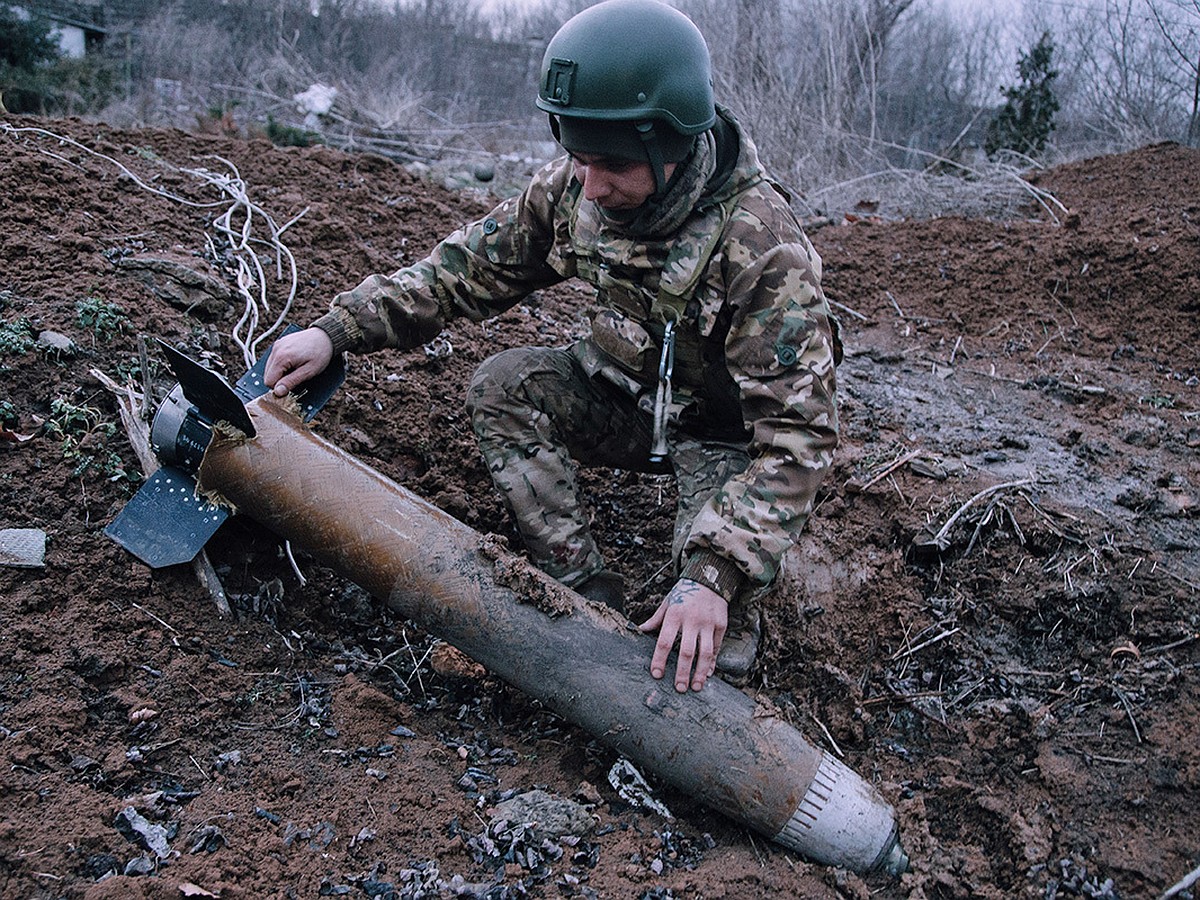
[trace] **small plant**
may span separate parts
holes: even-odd
[[[307,147],[322,143],[321,136],[317,133],[281,123],[269,114],[266,132],[271,142],[277,146],[288,147]]]
[[[1175,396],[1170,394],[1164,395],[1155,394],[1140,397],[1139,402],[1147,405],[1154,409],[1174,409],[1176,405],[1176,400]]]
[[[135,355],[125,361],[117,363],[116,370],[118,384],[142,384],[146,379],[142,370],[141,361],[139,357]],[[152,359],[149,366],[151,378],[157,374],[157,367]]]
[[[129,323],[124,309],[115,303],[110,303],[96,296],[90,296],[76,303],[77,321],[80,327],[91,329],[96,337],[103,341],[109,340],[117,334],[124,331]]]
[[[62,397],[58,397],[51,401],[51,417],[47,424],[47,432],[54,438],[80,438],[99,429],[105,432],[106,436],[115,432],[115,426],[110,423],[101,423],[102,412],[94,407],[77,405]]]
[[[11,428],[15,428],[19,420],[18,412],[14,404],[8,400],[0,400],[0,427]]]
[[[22,318],[12,322],[6,322],[0,323],[0,356],[9,355],[21,355],[27,352],[34,346],[36,337],[33,327],[26,318]]]
[[[103,421],[101,410],[94,407],[74,404],[65,398],[57,397],[51,403],[51,416],[46,425],[46,433],[53,439],[60,440],[64,460],[74,463],[73,475],[78,478],[89,472],[94,472],[110,481],[124,480],[135,484],[141,476],[127,471],[119,455],[107,449],[107,442],[116,432],[116,425]]]

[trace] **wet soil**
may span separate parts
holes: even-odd
[[[92,371],[164,394],[172,380],[153,344],[142,362],[138,336],[161,338],[236,379],[246,366],[231,337],[242,310],[235,265],[212,225],[229,204],[196,170],[239,171],[250,199],[278,223],[299,270],[291,321],[306,324],[360,277],[419,259],[438,238],[494,202],[483,192],[441,190],[383,158],[162,130],[120,131],[78,121],[11,117],[0,134],[0,529],[42,529],[48,538],[42,567],[0,566],[0,896],[5,898],[348,897],[1156,897],[1200,863],[1200,181],[1200,152],[1168,144],[1062,166],[1030,178],[1068,210],[1053,216],[1033,202],[1022,220],[850,221],[812,229],[848,349],[838,375],[844,441],[813,518],[767,606],[765,653],[749,690],[874,784],[896,808],[913,870],[894,884],[812,864],[660,784],[652,794],[674,817],[622,797],[608,780],[615,754],[296,549],[294,566],[274,535],[241,516],[227,521],[206,549],[232,607],[224,617],[187,564],[150,571],[102,533],[138,486],[140,467],[118,419],[116,399]],[[459,324],[423,351],[350,359],[348,381],[313,424],[326,437],[473,528],[517,545],[471,440],[461,400],[473,367],[504,346],[565,343],[583,330],[589,297],[569,286],[540,294],[489,324]],[[664,478],[597,470],[583,476],[605,551],[634,587],[634,613],[649,612],[665,587],[673,488]],[[536,788],[585,808],[594,827],[564,838],[489,824],[498,801]],[[258,245],[275,316],[287,292],[269,247]]]

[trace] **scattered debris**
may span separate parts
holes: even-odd
[[[213,769],[219,773],[223,773],[229,768],[234,767],[240,764],[242,760],[242,755],[240,750],[234,750],[221,753],[216,758],[213,764]]]
[[[22,434],[13,430],[0,420],[0,441],[16,444],[26,443],[34,438],[37,434]]]
[[[283,841],[284,845],[289,847],[298,841],[306,841],[309,849],[318,852],[326,850],[333,842],[336,836],[336,831],[333,824],[325,820],[310,828],[302,829],[289,822],[284,829]]]
[[[205,824],[190,836],[189,854],[196,854],[200,852],[212,853],[224,846],[227,842],[220,828],[212,824]]]
[[[710,834],[704,832],[699,839],[694,839],[680,832],[671,830],[656,833],[660,843],[659,851],[650,859],[649,866],[655,874],[660,874],[667,869],[679,869],[692,870],[703,860],[705,852],[714,848],[717,844]]]
[[[927,539],[914,542],[914,549],[920,551],[943,552],[949,548],[950,544],[949,536],[954,525],[973,505],[984,498],[1004,491],[1023,487],[1035,483],[1035,479],[1024,479],[995,485],[977,492],[957,509],[937,532]]]
[[[653,797],[649,786],[645,779],[632,763],[622,757],[611,767],[608,773],[609,782],[622,799],[634,806],[651,810],[669,820],[675,818],[664,804]]]
[[[89,877],[98,880],[114,875],[121,871],[120,863],[117,857],[110,853],[99,853],[88,856],[84,866],[84,874]]]
[[[114,823],[118,831],[129,841],[153,852],[160,860],[167,858],[170,854],[169,840],[178,829],[174,824],[170,828],[151,823],[131,806],[127,806],[118,813]]]
[[[138,255],[116,260],[117,267],[135,276],[153,293],[173,306],[186,312],[201,311],[206,317],[220,317],[226,314],[234,302],[234,292],[214,273],[207,271],[209,265],[199,258]]]
[[[143,855],[140,855],[130,860],[124,868],[122,874],[133,877],[151,875],[156,871],[157,865],[155,861]]]

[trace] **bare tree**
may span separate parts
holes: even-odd
[[[1195,147],[1200,140],[1200,0],[1146,0],[1158,30],[1175,56],[1185,78],[1185,82],[1190,81],[1191,105],[1186,142]]]
[[[739,0],[736,4],[715,0],[680,0],[678,5],[691,16],[705,34],[712,50],[718,99],[731,107],[748,126],[765,160],[785,181],[800,186],[830,171],[846,169],[857,157],[863,129],[869,134],[877,128],[876,108],[880,68],[891,33],[914,0]]]
[[[1056,143],[1071,156],[1081,152],[1111,152],[1165,139],[1179,139],[1188,131],[1185,122],[1192,99],[1194,83],[1182,84],[1176,57],[1156,25],[1146,0],[1104,0],[1067,4],[1044,0],[1028,0],[1032,33],[1050,29],[1061,52],[1060,99],[1062,110]]]
[[[889,155],[899,166],[921,168],[963,158],[971,147],[979,146],[981,129],[989,107],[994,104],[999,73],[1012,63],[1000,52],[1005,24],[996,8],[978,9],[968,14],[950,12],[943,7],[926,5],[912,10],[896,28],[883,61],[878,104],[879,135],[894,146]]]

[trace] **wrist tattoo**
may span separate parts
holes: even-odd
[[[670,593],[670,604],[680,604],[688,600],[702,588],[701,585],[689,579],[680,579]]]

